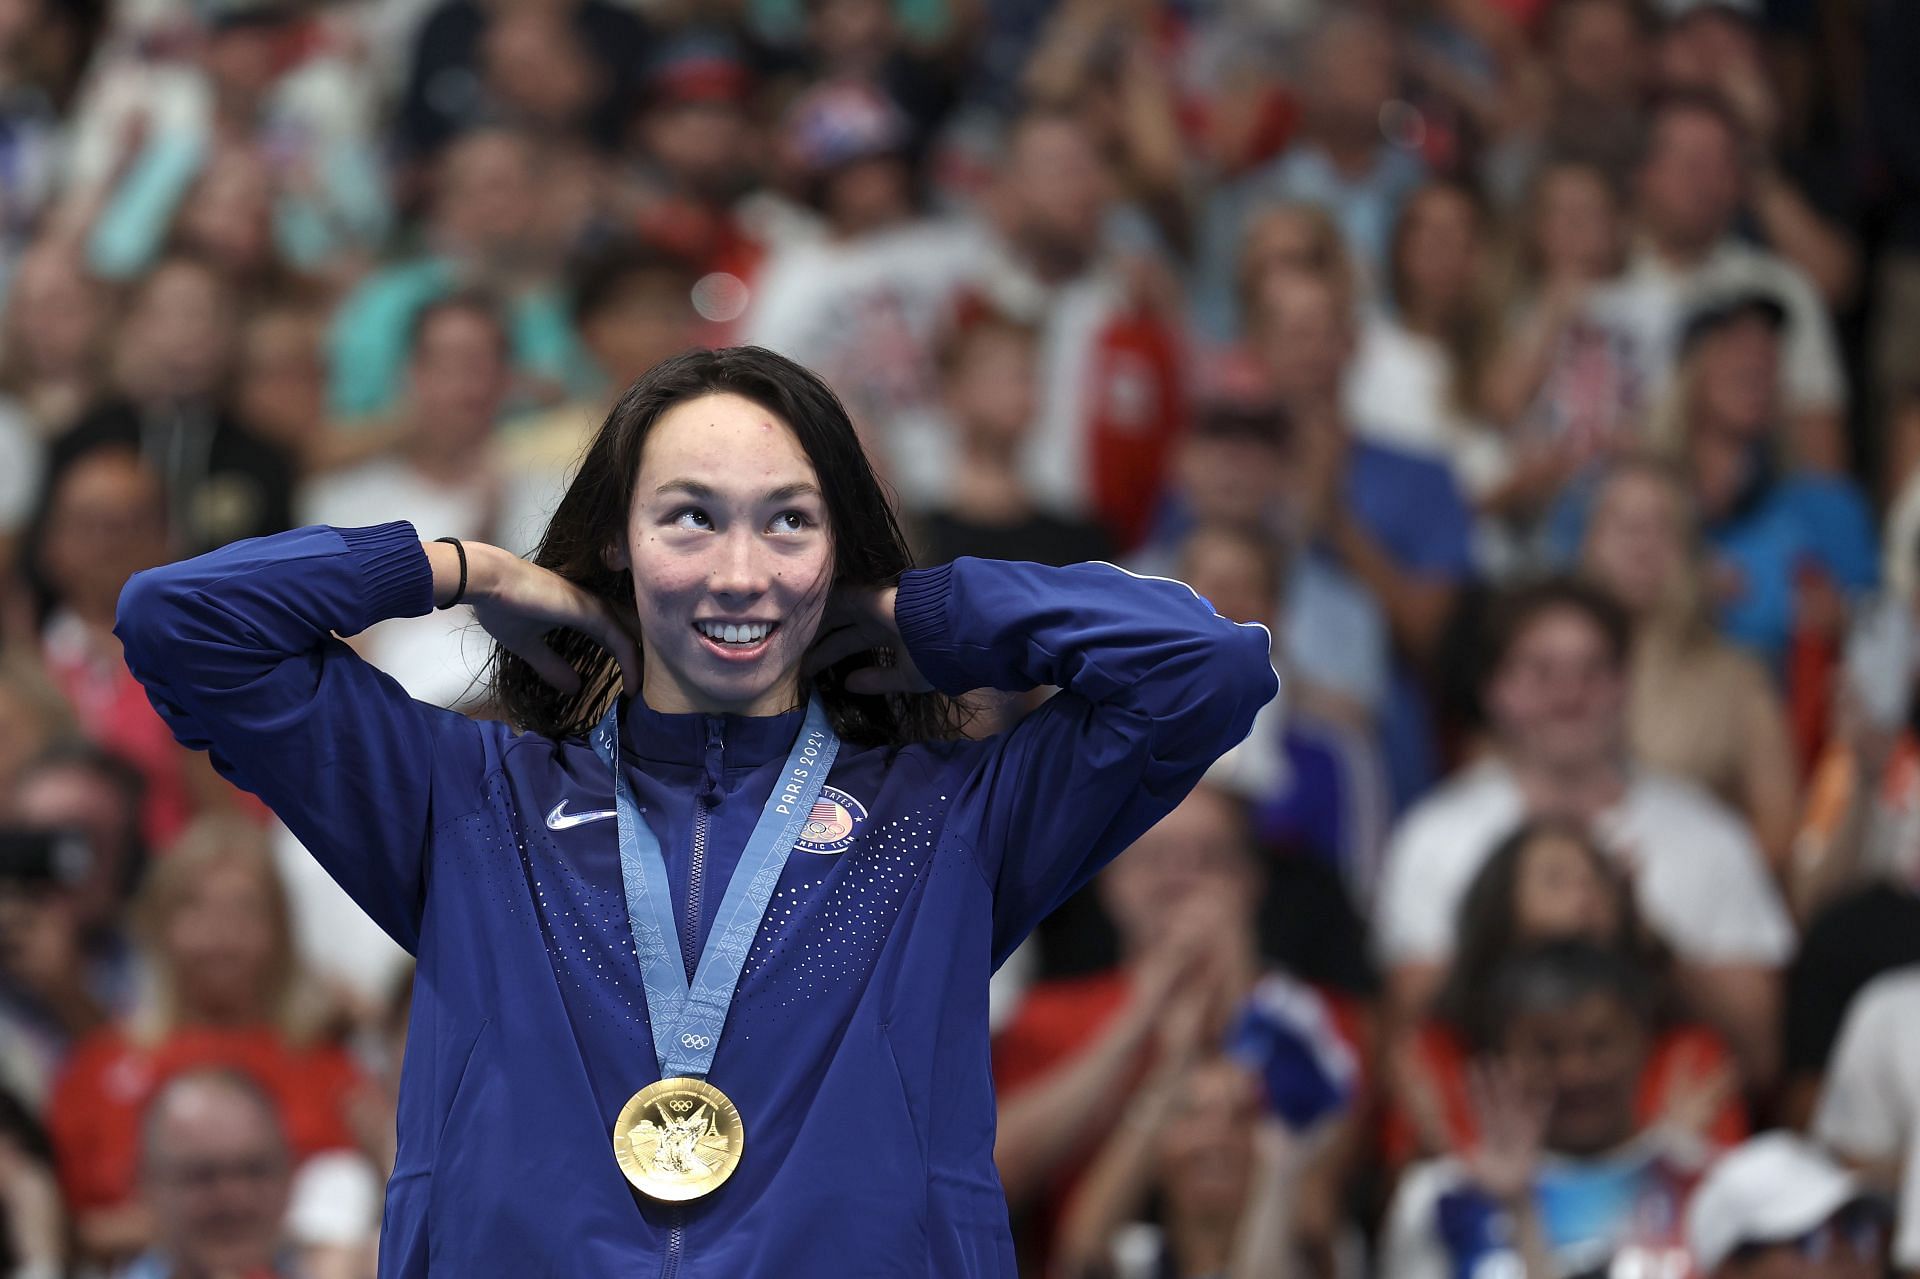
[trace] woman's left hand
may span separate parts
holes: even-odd
[[[847,691],[865,695],[927,692],[932,687],[916,667],[901,637],[894,617],[895,587],[879,588],[844,588],[836,591],[825,609],[818,634],[803,663],[803,676],[808,678],[850,656],[867,653],[871,662],[846,676]]]

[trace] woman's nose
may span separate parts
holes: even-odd
[[[766,590],[768,575],[765,553],[758,540],[749,532],[736,528],[721,535],[721,544],[717,549],[710,580],[710,588],[716,595],[754,595]]]

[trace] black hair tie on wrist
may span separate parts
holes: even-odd
[[[438,606],[440,610],[450,609],[461,603],[467,590],[468,578],[468,561],[464,546],[460,539],[452,537],[435,538],[435,542],[451,544],[456,550],[459,566],[459,578],[457,588],[453,596],[444,604]]]

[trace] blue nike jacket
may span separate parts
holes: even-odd
[[[584,739],[548,740],[418,703],[333,636],[432,608],[430,565],[409,523],[355,529],[305,528],[137,575],[120,598],[118,629],[129,665],[183,743],[210,751],[221,773],[264,799],[362,907],[419,960],[380,1258],[380,1276],[718,1278],[1015,1275],[1006,1205],[996,1175],[987,1021],[988,976],[1039,920],[1187,794],[1211,761],[1243,738],[1277,685],[1264,629],[1227,622],[1183,585],[1093,564],[1060,569],[971,559],[904,575],[895,614],[913,661],[941,690],[1063,688],[1015,729],[988,740],[840,751],[808,837],[791,854],[746,963],[710,1078],[736,1102],[746,1128],[742,1160],[728,1182],[700,1202],[670,1207],[639,1198],[616,1165],[610,1132],[625,1101],[658,1074],[620,874],[611,776]],[[634,699],[622,729],[624,763],[669,867],[683,952],[695,956],[802,718],[659,714]]]

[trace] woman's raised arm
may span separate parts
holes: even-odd
[[[199,557],[136,575],[121,594],[116,627],[128,665],[181,742],[208,751],[221,774],[262,798],[376,922],[410,951],[417,945],[425,885],[425,852],[434,824],[479,808],[501,731],[411,699],[395,681],[360,659],[339,639],[387,618],[422,615],[451,594],[410,523],[400,522],[359,529],[309,528],[236,543]]]

